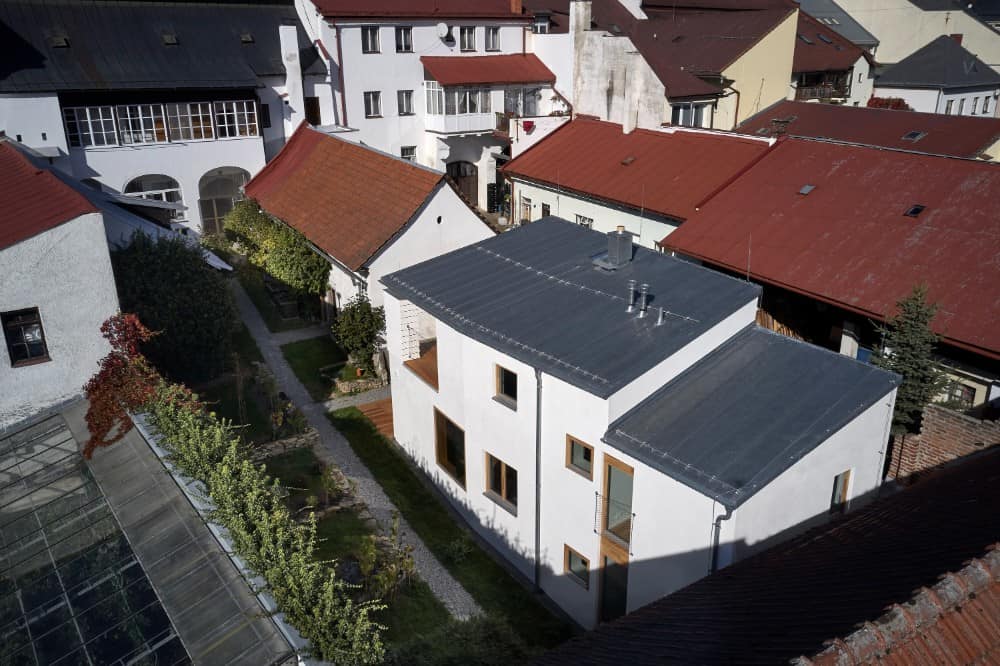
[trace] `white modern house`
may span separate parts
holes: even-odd
[[[319,44],[333,76],[335,124],[356,129],[361,142],[449,174],[469,201],[483,209],[498,210],[502,193],[496,192],[496,167],[511,157],[510,143],[539,136],[568,118],[570,107],[556,87],[556,76],[531,50],[531,17],[523,13],[520,0],[428,0],[400,3],[359,0],[299,0],[296,5],[308,34]]]
[[[9,141],[0,141],[0,205],[6,213],[0,220],[0,322],[4,344],[0,350],[0,432],[37,412],[63,404],[81,395],[83,385],[98,368],[98,362],[109,350],[100,332],[101,324],[119,308],[102,215],[88,200],[49,171],[39,167]]]
[[[309,42],[293,7],[281,4],[237,4],[207,1],[177,4],[128,1],[109,3],[67,3],[56,0],[13,0],[0,4],[0,21],[10,34],[0,79],[0,131],[50,158],[54,166],[96,187],[173,204],[173,221],[183,228],[206,233],[219,231],[222,217],[242,195],[239,189],[272,157],[303,118],[316,125],[333,122],[331,78],[316,48]]]
[[[246,187],[246,192],[267,214],[302,233],[317,252],[331,263],[330,286],[325,302],[337,310],[359,294],[366,294],[374,305],[382,305],[381,276],[493,236],[494,232],[458,193],[444,173],[304,125],[299,128],[282,151]]]
[[[856,504],[879,486],[898,376],[754,326],[759,287],[632,244],[628,233],[601,234],[559,219],[549,218],[384,277],[387,343],[392,377],[394,437],[480,535],[585,628],[636,609],[750,553]]]

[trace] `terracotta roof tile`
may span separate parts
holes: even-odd
[[[0,250],[60,225],[84,214],[97,212],[96,208],[79,193],[61,181],[48,170],[37,167],[19,150],[8,141],[0,141],[0,201],[3,214],[0,218]]]
[[[490,56],[423,56],[419,59],[432,79],[437,81],[443,86],[482,84],[554,83],[556,78],[550,69],[534,54],[510,54]]]
[[[563,126],[504,167],[505,174],[532,180],[680,220],[689,218],[701,202],[768,149],[768,143],[760,140],[747,141],[736,136],[686,130],[660,131],[638,129],[624,135],[621,125],[585,118],[578,118]]]
[[[851,69],[860,58],[870,58],[866,52],[836,32],[826,27],[818,21],[800,10],[798,19],[797,34],[801,36],[796,38],[793,62],[793,73],[833,71],[841,71]],[[809,41],[805,41],[800,37],[806,37]]]
[[[352,270],[358,270],[382,247],[401,231],[424,202],[444,180],[444,175],[366,147],[319,132],[303,124],[274,159],[246,185],[245,190],[263,209],[299,231],[317,247]]]

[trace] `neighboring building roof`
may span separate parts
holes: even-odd
[[[1000,451],[986,452],[789,541],[723,569],[595,631],[572,640],[539,658],[541,664],[783,664],[804,655],[799,664],[866,664],[995,663],[1000,656],[1000,525],[995,517],[1000,495]]]
[[[760,136],[778,136],[782,134],[826,139],[957,157],[977,158],[1000,139],[1000,119],[982,116],[949,115],[782,100],[744,121],[735,131],[746,134]]]
[[[532,83],[554,83],[556,78],[550,69],[533,53],[486,56],[421,56],[420,60],[431,79],[438,81],[442,86]]]
[[[850,70],[861,58],[871,59],[867,52],[807,14],[800,11],[798,17],[797,33],[793,62],[793,73],[840,71]]]
[[[813,17],[855,44],[863,48],[871,49],[879,44],[879,40],[868,31],[833,0],[799,0],[800,10]]]
[[[506,18],[522,18],[522,11],[514,11],[521,4],[515,0],[319,0],[312,1],[322,15],[327,18]]]
[[[444,174],[370,148],[317,131],[303,123],[278,154],[245,187],[245,192],[269,213],[300,232],[318,248],[351,270],[358,270],[407,225],[431,194],[444,183]]]
[[[1000,192],[1000,166],[988,163],[787,137],[700,209],[699,213],[660,242],[673,250],[879,320],[894,314],[897,302],[922,283],[928,286],[928,301],[940,305],[931,326],[947,343],[993,358],[1000,358],[1000,261],[1000,218],[996,214],[996,201]],[[809,184],[815,189],[800,193]]]
[[[827,350],[751,325],[610,425],[603,441],[732,509],[737,507],[890,392],[899,383],[896,375]]]
[[[968,12],[978,17],[983,21],[994,23],[1000,20],[1000,0],[973,0],[960,3],[957,3]]]
[[[578,118],[563,126],[506,165],[503,170],[506,175],[544,183],[550,186],[681,220],[691,217],[699,204],[743,169],[766,152],[770,144],[762,140],[749,140],[731,135],[682,129],[660,130],[637,129],[628,134],[623,133],[621,125],[587,118]]]
[[[956,88],[989,87],[995,88],[1000,87],[1000,74],[950,37],[943,34],[897,63],[885,69],[878,77],[875,82],[876,87],[949,89]]]
[[[0,172],[3,176],[0,180],[0,209],[4,210],[0,222],[0,250],[42,233],[85,214],[98,212],[97,208],[79,193],[62,182],[48,170],[36,167],[31,161],[8,141],[0,140]]]
[[[608,236],[556,218],[550,217],[384,277],[382,281],[391,294],[407,300],[459,332],[597,396],[605,399],[756,298],[759,287],[669,256],[636,246],[633,261],[611,273],[594,268],[593,258],[608,251]],[[672,313],[663,325],[656,326],[656,311],[642,319],[626,312],[629,279],[650,284],[651,307],[662,305]]]
[[[165,2],[115,1],[81,2],[74,0],[6,0],[0,4],[0,34],[4,35],[5,55],[0,70],[0,92],[138,89],[188,89],[256,86],[260,76],[285,76],[277,28],[282,24],[297,24],[302,72],[324,74],[326,69],[298,21],[295,7],[289,4],[234,4],[218,2]],[[177,44],[166,44],[164,35],[175,35]],[[240,40],[243,33],[252,36],[249,44]],[[65,37],[65,46],[56,46],[56,38]]]

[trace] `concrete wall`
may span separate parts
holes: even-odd
[[[56,148],[64,155],[69,152],[57,93],[32,93],[28,94],[0,94],[0,131],[33,149],[48,148]]]
[[[28,416],[81,394],[83,385],[98,370],[98,361],[110,350],[99,331],[102,323],[118,310],[118,302],[101,214],[90,213],[0,251],[0,313],[35,307],[38,308],[51,361],[16,368],[11,366],[6,344],[0,346],[0,430]]]

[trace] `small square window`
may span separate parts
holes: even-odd
[[[402,116],[413,115],[413,90],[398,90],[397,93],[398,115]]]
[[[849,498],[851,470],[848,470],[836,476],[834,480],[833,488],[830,505],[830,513],[842,513],[846,512]]]
[[[395,31],[396,53],[403,53],[412,52],[412,27],[396,27]]]
[[[416,161],[416,146],[401,146],[401,157],[409,161]]]
[[[536,16],[531,30],[536,34],[547,34],[549,31],[549,25],[550,21],[549,16]]]
[[[576,214],[576,223],[588,229],[592,229],[594,220],[591,218],[582,215]]]
[[[379,91],[370,91],[368,92],[364,92],[364,98],[365,114],[366,118],[372,118],[381,117],[381,100]]]
[[[496,365],[496,387],[495,398],[500,402],[512,408],[516,409],[517,399],[517,374],[501,366]]]
[[[567,435],[566,442],[566,467],[580,474],[588,479],[592,480],[594,451],[592,447],[571,436]]]
[[[486,32],[485,51],[500,51],[500,27],[487,27]]]
[[[460,45],[461,51],[476,51],[475,34],[476,27],[472,26],[464,26],[460,28],[460,38],[461,40]]]
[[[972,409],[974,405],[976,392],[975,387],[955,382],[950,388],[948,392],[948,402],[959,409],[966,410]]]
[[[541,213],[543,218],[546,217],[550,216],[550,205],[546,203],[542,203],[544,204],[541,204]]]
[[[379,32],[379,26],[362,26],[362,49],[363,53],[380,53]]]
[[[38,308],[31,308],[0,314],[0,320],[2,324],[11,366],[16,367],[40,363],[50,360]]]
[[[486,495],[509,511],[516,514],[517,502],[517,471],[497,458],[487,453],[486,458]]]
[[[585,589],[589,589],[589,560],[567,545],[564,545],[564,570],[568,577],[573,580],[582,585]]]

